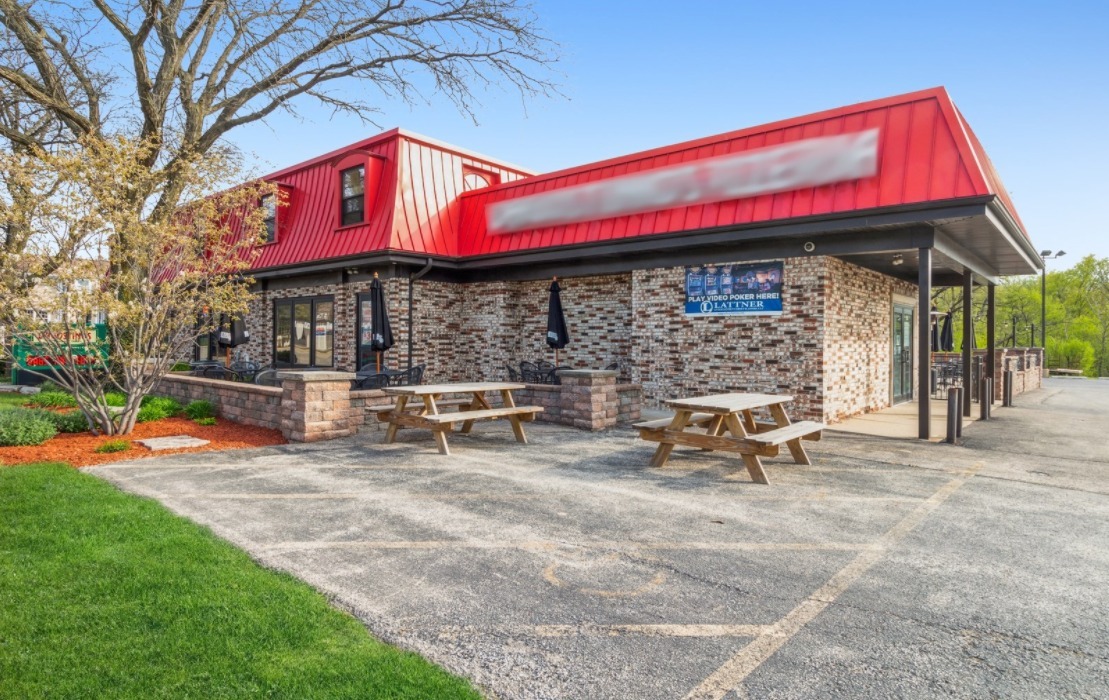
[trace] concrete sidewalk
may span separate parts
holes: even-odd
[[[153,497],[241,546],[262,563],[300,576],[363,619],[373,632],[473,679],[495,698],[1109,697],[1109,455],[1109,383],[1058,380],[1023,399],[996,420],[967,427],[965,447],[838,435],[808,445],[815,465],[798,467],[785,458],[766,459],[770,487],[751,484],[738,458],[679,449],[664,470],[647,469],[653,447],[626,430],[598,435],[538,424],[528,425],[531,446],[517,446],[507,425],[481,424],[470,437],[454,436],[451,457],[439,456],[428,434],[406,430],[395,446],[361,440],[160,458],[88,469],[133,492]]]

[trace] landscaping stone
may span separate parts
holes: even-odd
[[[209,444],[209,441],[185,435],[151,438],[136,441],[137,443],[153,451],[198,447]]]
[[[32,395],[40,393],[41,391],[40,387],[26,386],[19,386],[18,390],[20,394],[28,395]]]

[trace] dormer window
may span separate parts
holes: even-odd
[[[342,171],[340,175],[341,185],[341,226],[363,223],[365,215],[365,168],[362,164]]]
[[[270,243],[275,241],[277,228],[277,204],[275,195],[268,194],[261,197],[261,207],[263,211],[263,219],[266,231],[265,242]]]
[[[466,167],[463,170],[463,191],[467,192],[497,184],[499,184],[499,177],[493,173],[472,168]]]

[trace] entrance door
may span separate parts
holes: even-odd
[[[913,397],[913,354],[912,349],[913,327],[913,307],[895,304],[893,311],[892,391],[894,404],[911,401]]]

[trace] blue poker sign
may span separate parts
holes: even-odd
[[[710,265],[686,267],[685,282],[686,299],[685,304],[685,315],[690,316],[777,315],[782,313],[782,301],[783,261],[738,265]]]

